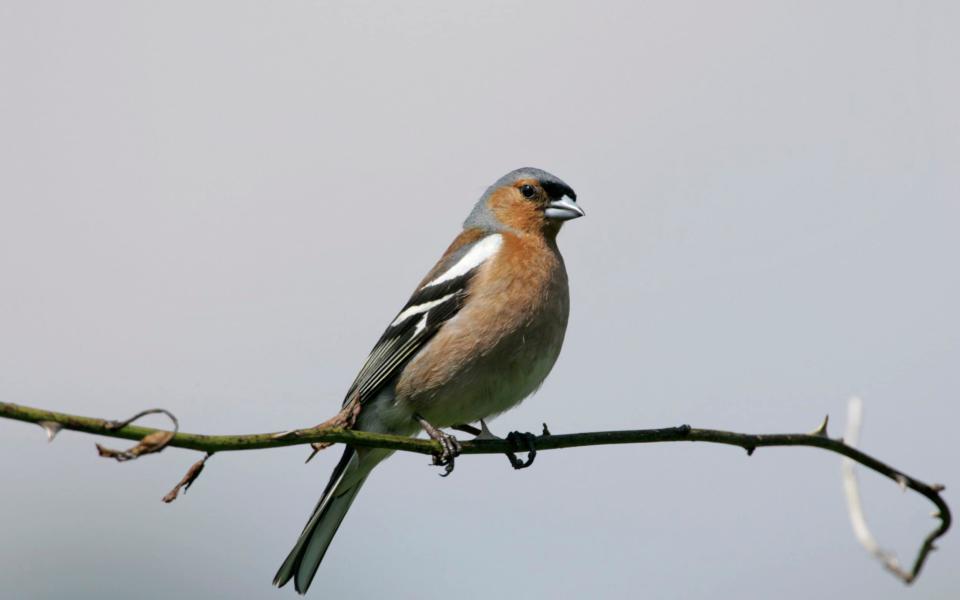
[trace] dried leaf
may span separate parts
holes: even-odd
[[[132,450],[137,456],[160,451],[172,440],[174,433],[169,431],[156,431],[144,437],[138,445]]]
[[[167,431],[156,431],[147,435],[136,445],[126,450],[118,450],[112,449],[96,444],[99,455],[106,458],[112,458],[120,462],[131,460],[143,455],[161,451],[170,441],[175,433]]]
[[[206,460],[213,454],[207,454],[204,458],[192,465],[182,479],[162,499],[163,502],[170,503],[177,499],[180,491],[183,488],[184,495],[193,483],[199,476],[203,470]]]
[[[358,396],[354,396],[335,416],[314,428],[315,429],[351,429],[354,425],[361,409]],[[315,457],[317,453],[333,445],[336,442],[315,442],[310,444],[312,451],[305,462],[308,463]]]

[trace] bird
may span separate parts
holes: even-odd
[[[559,178],[541,169],[526,167],[509,172],[484,191],[463,224],[463,228],[381,335],[347,392],[337,424],[362,431],[415,437],[422,430],[444,449],[433,461],[450,472],[461,447],[454,436],[440,429],[479,422],[488,433],[485,420],[507,411],[539,388],[559,357],[566,330],[569,312],[568,277],[555,239],[564,222],[584,216],[573,189]],[[317,504],[296,543],[274,577],[274,585],[282,587],[293,579],[296,592],[306,594],[333,538],[362,485],[375,466],[392,454],[392,450],[346,446]]]

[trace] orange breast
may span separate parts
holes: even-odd
[[[554,244],[540,237],[505,233],[501,250],[482,267],[471,287],[471,295],[461,312],[447,323],[417,356],[404,368],[396,388],[396,402],[407,404],[437,426],[475,421],[510,408],[538,387],[557,358],[565,331],[569,307],[567,283],[563,262]]]

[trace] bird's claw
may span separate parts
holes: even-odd
[[[444,467],[444,472],[440,473],[441,477],[446,477],[453,472],[455,465],[455,458],[460,455],[462,448],[457,438],[451,435],[438,430],[439,435],[435,438],[441,445],[442,451],[438,454],[433,454],[433,465]]]
[[[514,469],[523,469],[531,466],[535,460],[537,452],[535,446],[535,441],[536,437],[533,433],[514,431],[507,435],[506,440],[512,447],[522,451],[526,451],[528,455],[526,460],[519,459],[514,452],[507,452],[506,455]]]
[[[415,415],[416,420],[431,439],[438,442],[441,446],[441,453],[433,455],[433,465],[444,467],[444,472],[439,475],[446,477],[454,470],[455,464],[455,458],[460,455],[462,449],[458,440],[452,435],[444,432],[434,426],[427,421],[421,415]]]
[[[526,432],[513,431],[505,439],[514,451],[525,451],[529,454],[525,460],[519,459],[513,451],[507,451],[506,455],[514,469],[522,469],[531,466],[535,459],[537,452],[535,445],[536,435]],[[457,425],[453,426],[454,429],[475,435],[475,440],[502,440],[489,430],[485,421],[480,419],[480,429],[468,424]],[[431,433],[421,418],[421,423],[432,439],[440,441],[437,435],[443,433],[434,429],[435,433]],[[443,461],[443,455],[434,455],[434,465],[446,465]],[[543,427],[543,436],[552,435],[544,422]],[[454,468],[449,466],[445,476]],[[459,445],[457,454],[459,454]]]

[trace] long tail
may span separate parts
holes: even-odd
[[[332,474],[323,494],[295,545],[278,571],[273,582],[275,586],[282,587],[293,577],[296,591],[301,594],[306,593],[327,550],[344,517],[373,465],[363,466],[356,452],[352,448],[347,447]]]

